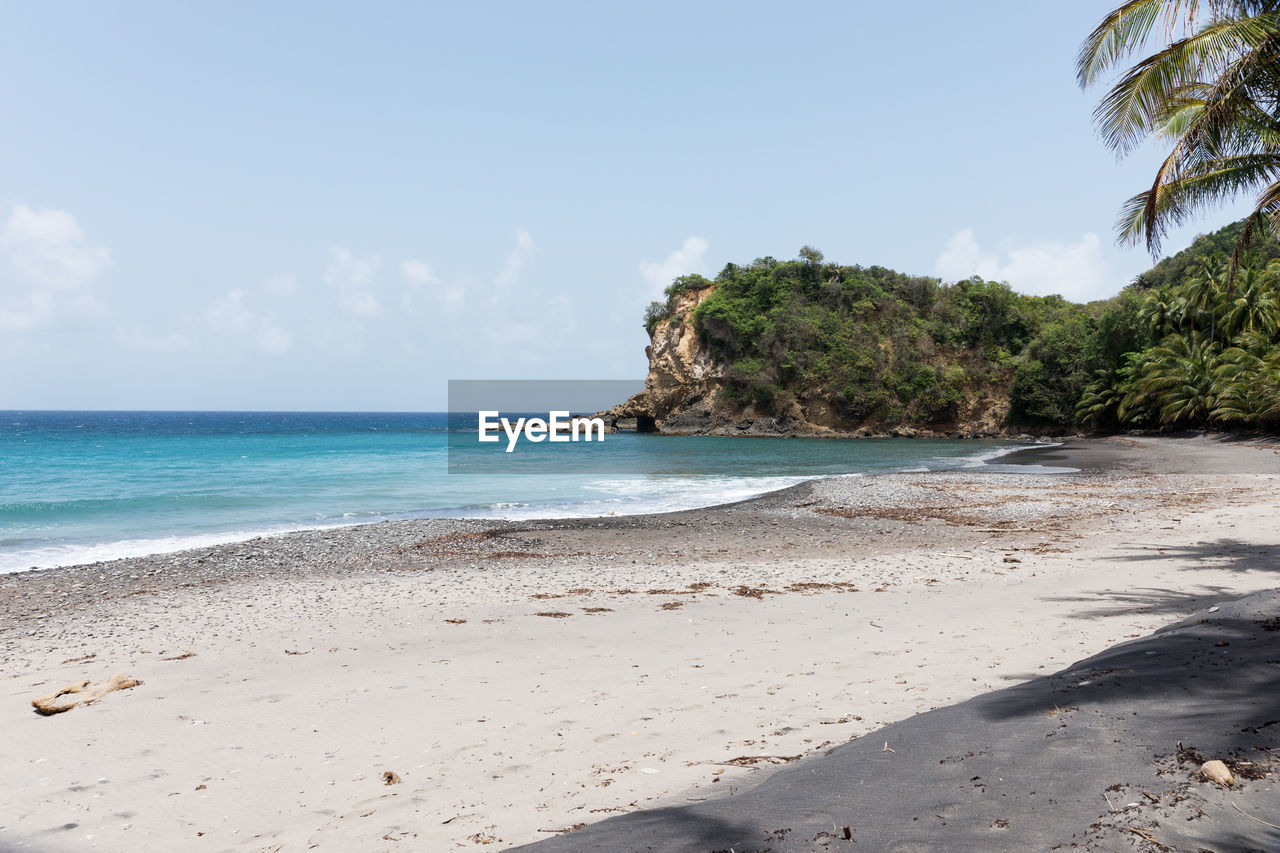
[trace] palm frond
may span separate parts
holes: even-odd
[[[1077,79],[1081,88],[1087,88],[1122,59],[1145,44],[1158,21],[1163,17],[1171,25],[1181,12],[1193,18],[1200,4],[1195,0],[1129,0],[1108,14],[1083,43],[1077,57]]]
[[[1277,16],[1272,13],[1243,18],[1227,17],[1212,21],[1194,34],[1174,42],[1134,65],[1103,98],[1096,109],[1094,116],[1104,143],[1123,156],[1169,119],[1171,104],[1179,105],[1187,90],[1203,90],[1207,82],[1216,82],[1216,77],[1206,80],[1206,70],[1224,69],[1246,57],[1251,49],[1261,46],[1276,32]],[[1241,67],[1239,76],[1248,72],[1250,67]]]

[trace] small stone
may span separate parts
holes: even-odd
[[[1225,763],[1220,760],[1211,760],[1205,762],[1200,769],[1201,775],[1210,781],[1229,787],[1233,785],[1235,780]]]

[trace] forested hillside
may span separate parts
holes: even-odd
[[[975,278],[950,284],[880,268],[833,264],[809,246],[793,262],[762,258],[745,265],[728,264],[712,281],[699,276],[680,277],[667,289],[667,302],[651,304],[644,320],[652,337],[666,324],[689,323],[718,368],[715,407],[767,416],[821,403],[845,426],[948,428],[977,396],[1000,404],[1005,428],[1213,426],[1276,429],[1280,421],[1280,276],[1279,247],[1270,241],[1233,272],[1221,247],[1233,245],[1238,224],[1198,239],[1190,250],[1207,249],[1207,255],[1178,254],[1161,262],[1112,299],[1081,305],[1056,297],[1024,296],[1004,284]],[[694,290],[710,294],[692,302],[683,297]]]

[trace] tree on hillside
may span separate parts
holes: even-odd
[[[1257,230],[1280,230],[1280,4],[1276,0],[1128,0],[1108,14],[1082,45],[1077,62],[1078,82],[1087,89],[1130,57],[1143,51],[1157,33],[1170,42],[1126,69],[1095,109],[1095,119],[1105,144],[1123,156],[1151,137],[1171,146],[1149,189],[1132,197],[1124,207],[1117,226],[1122,240],[1145,243],[1154,255],[1168,229],[1185,221],[1198,209],[1258,190],[1255,209],[1245,222],[1229,260],[1233,270]]]
[[[1212,233],[1199,235],[1188,248],[1161,260],[1151,269],[1137,276],[1133,283],[1142,290],[1156,290],[1181,283],[1188,268],[1194,265],[1199,258],[1209,255],[1219,254],[1230,256],[1236,246],[1245,224],[1244,219],[1230,224]],[[1280,245],[1269,229],[1263,229],[1255,232],[1249,245],[1248,256],[1240,261],[1240,265],[1254,264],[1264,266],[1270,261],[1280,257]]]

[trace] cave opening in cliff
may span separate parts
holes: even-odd
[[[656,420],[651,416],[642,414],[636,416],[636,433],[657,433]]]

